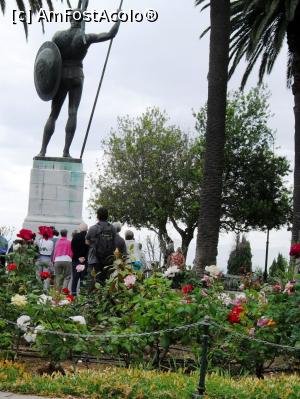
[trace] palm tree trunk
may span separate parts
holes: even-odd
[[[224,163],[225,129],[227,88],[229,55],[230,19],[230,0],[211,0],[210,5],[211,30],[210,43],[210,52],[208,86],[207,123],[206,138],[206,147],[203,183],[201,190],[201,207],[198,224],[198,231],[195,264],[195,270],[198,275],[202,275],[205,266],[216,263],[220,224],[221,208],[222,182]]]
[[[294,82],[292,87],[294,96],[295,133],[295,146],[294,181],[293,204],[293,217],[292,242],[298,242],[300,238],[299,236],[300,230],[300,25],[300,4],[298,4],[294,16],[294,20],[290,22],[287,28],[287,39],[290,55],[291,53],[291,73],[292,73]]]
[[[294,99],[295,129],[295,154],[294,177],[294,185],[293,208],[293,219],[292,242],[299,242],[300,238],[299,233],[300,235],[300,54],[294,53],[293,58],[293,67],[292,65],[294,80],[293,89]]]

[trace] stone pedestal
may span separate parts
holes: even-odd
[[[83,197],[84,187],[84,174],[81,159],[63,158],[35,157],[33,161],[33,167],[31,172],[28,214],[24,222],[23,227],[38,232],[38,227],[42,225],[53,226],[59,231],[63,228],[67,229],[70,237],[72,231],[77,229],[82,220]]]

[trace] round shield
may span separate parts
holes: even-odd
[[[34,80],[36,89],[39,96],[42,100],[47,101],[52,100],[56,94],[58,90],[61,79],[62,67],[62,58],[58,47],[54,42],[46,41],[40,48],[37,54],[34,67]]]

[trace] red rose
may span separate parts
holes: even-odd
[[[13,271],[17,269],[17,265],[15,263],[11,263],[13,264],[9,264],[7,267],[8,272],[9,271]]]
[[[69,295],[65,297],[67,298],[66,299],[71,302],[74,301],[75,297],[73,295]]]
[[[239,314],[243,312],[244,312],[244,307],[241,305],[237,305],[232,308],[232,312]]]
[[[236,313],[230,312],[227,317],[228,321],[232,324],[236,324],[240,323],[240,314]]]
[[[30,230],[26,229],[21,229],[19,233],[17,234],[17,238],[18,237],[26,241],[30,241],[34,239],[35,238],[35,234]]]
[[[193,291],[194,289],[193,285],[189,284],[187,285],[183,287],[182,286],[182,291],[185,295]]]
[[[40,272],[40,278],[43,280],[45,280],[51,277],[51,274],[48,272]]]
[[[300,243],[299,243],[292,245],[292,246],[290,250],[290,256],[297,258],[299,258],[300,256]]]
[[[39,226],[39,234],[42,235],[45,240],[51,239],[53,236],[53,231],[52,227],[46,226]]]
[[[239,305],[238,306],[234,306],[227,316],[228,321],[232,324],[235,324],[240,323],[240,316],[244,311],[244,310],[243,306]]]
[[[67,295],[71,294],[70,293],[70,290],[67,288],[63,288],[62,292]]]

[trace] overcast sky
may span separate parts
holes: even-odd
[[[84,156],[84,170],[88,174],[95,170],[96,159],[101,156],[100,143],[115,125],[117,116],[127,115],[136,116],[150,106],[158,106],[167,111],[173,123],[190,132],[194,130],[194,119],[191,112],[204,104],[207,98],[208,46],[208,36],[199,41],[200,32],[209,25],[208,13],[200,14],[199,8],[195,8],[193,1],[172,0],[172,4],[167,0],[125,0],[123,9],[141,11],[149,9],[157,10],[159,17],[156,23],[123,23],[114,43],[98,105]],[[36,23],[29,27],[29,39],[26,43],[22,25],[12,25],[13,0],[8,5],[5,17],[1,16],[0,33],[1,40],[0,91],[0,177],[1,185],[0,210],[0,225],[15,226],[16,230],[20,228],[27,213],[30,171],[33,157],[40,151],[43,127],[50,111],[50,103],[42,102],[36,94],[33,81],[33,67],[36,54],[42,42],[51,39],[55,31],[68,28],[68,24],[47,23],[43,34],[40,26]],[[283,48],[271,76],[266,81],[272,93],[271,109],[274,115],[269,124],[277,131],[276,145],[280,153],[285,155],[293,163],[293,98],[285,83],[287,49]],[[100,43],[91,47],[84,62],[85,84],[78,120],[78,127],[71,151],[72,157],[79,157],[83,139],[107,49],[109,43]],[[64,126],[66,122],[66,103],[48,149],[48,156],[61,156],[64,140]],[[279,252],[288,253],[290,236],[287,231],[271,232],[270,262]],[[249,233],[254,257],[253,262],[255,266],[264,264],[265,233]],[[232,235],[221,235],[218,262],[221,267],[225,266],[233,241]],[[90,0],[90,10],[115,10],[119,1],[105,0]],[[111,25],[104,23],[87,23],[86,32],[100,32],[108,30]],[[229,86],[230,90],[238,89],[243,69],[242,64]],[[192,242],[189,255],[189,264],[194,258],[195,246]],[[248,87],[256,84],[256,74],[252,75]],[[142,240],[146,233],[137,233]],[[178,237],[174,234],[175,242],[179,245]],[[86,189],[85,200],[90,195]],[[84,216],[88,219],[88,213],[85,209]],[[57,0],[57,11],[61,7]]]

